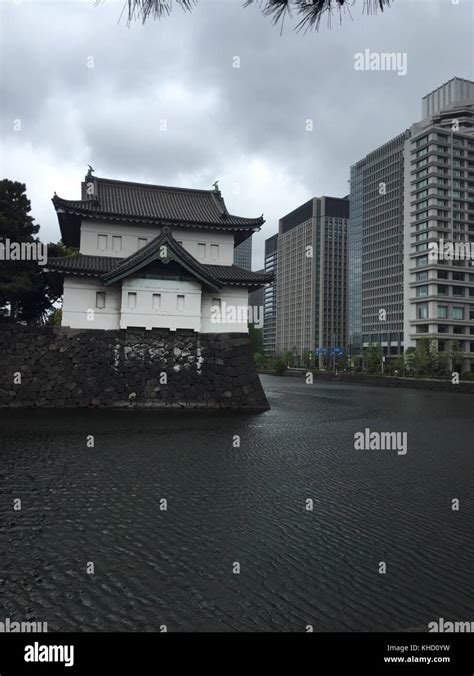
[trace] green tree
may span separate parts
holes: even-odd
[[[364,351],[364,360],[370,373],[377,373],[381,371],[381,366],[383,353],[381,345],[377,343],[370,343],[368,347]]]
[[[455,371],[462,371],[464,357],[464,353],[460,346],[459,342],[456,340],[452,340],[447,343],[446,347],[446,351],[449,361],[449,366],[450,370]]]
[[[62,316],[62,309],[58,307],[59,308],[53,308],[48,315],[45,321],[47,325],[57,326],[61,326]]]
[[[252,352],[254,355],[258,353],[263,353],[263,333],[262,329],[258,329],[253,325],[249,323],[249,334],[251,342]]]
[[[338,12],[340,16],[346,11],[348,15],[356,0],[245,0],[244,8],[254,4],[258,4],[263,15],[270,17],[274,24],[280,24],[282,29],[286,18],[292,19],[294,11],[300,19],[294,28],[297,30],[318,29],[322,18],[326,16],[329,24],[334,11]],[[144,23],[149,19],[159,19],[170,14],[173,7],[173,0],[127,0],[128,10],[128,21],[139,20]],[[359,4],[369,13],[373,13],[380,9],[382,11],[391,5],[391,0],[359,0]],[[198,0],[176,0],[176,4],[186,11],[192,10],[194,6],[198,4]]]
[[[39,232],[39,225],[34,223],[34,219],[30,216],[31,206],[25,192],[25,185],[15,181],[4,179],[0,183],[0,241],[5,245],[7,240],[16,243],[27,243],[39,241],[33,236]],[[31,293],[34,287],[33,280],[34,265],[30,262],[11,260],[0,260],[0,308],[4,308],[9,305],[12,318],[16,318],[21,312],[21,304],[27,293]]]
[[[450,366],[451,366],[450,356],[446,349],[439,352],[438,355],[438,370],[440,374],[445,376],[451,370]]]
[[[429,344],[428,348],[430,356],[430,374],[435,374],[439,369],[438,348],[438,344],[436,339],[429,340]]]
[[[56,302],[62,294],[62,277],[56,273],[45,273],[42,266],[35,260],[9,260],[5,255],[0,262],[0,310],[9,306],[11,320],[24,320],[30,322],[44,321]],[[20,182],[3,179],[0,183],[0,241],[5,247],[8,240],[11,244],[40,243],[39,237],[35,237],[40,228],[30,214],[31,206],[26,194],[26,186]],[[47,248],[48,257],[69,255],[73,251],[67,249],[61,244],[49,244]]]
[[[415,353],[415,365],[416,371],[418,375],[425,375],[429,374],[430,370],[431,362],[431,356],[429,350],[429,341],[427,338],[423,338],[417,341]]]
[[[416,349],[413,347],[408,347],[404,353],[404,364],[406,372],[413,373],[416,369]]]
[[[270,369],[274,370],[277,375],[283,375],[286,371],[288,367],[288,362],[287,357],[292,354],[288,352],[282,355],[275,353],[273,357],[269,360],[267,365]]]
[[[402,375],[404,366],[404,360],[403,356],[394,356],[387,359],[385,366],[385,373],[392,375]]]
[[[420,338],[417,342],[415,354],[415,366],[418,375],[432,375],[438,370],[438,356],[437,341],[426,338]]]
[[[302,358],[303,366],[310,368],[314,365],[314,356],[313,352],[309,349],[305,348],[302,353]]]

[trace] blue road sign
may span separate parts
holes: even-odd
[[[332,356],[334,355],[338,356],[342,356],[345,352],[339,347],[334,347],[326,348],[322,347],[318,347],[313,351],[317,355],[324,354],[328,354]]]

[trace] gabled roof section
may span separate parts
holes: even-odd
[[[127,259],[111,257],[77,254],[66,257],[50,258],[45,269],[66,274],[97,277],[103,277],[108,273],[115,271]],[[235,265],[228,266],[212,265],[201,265],[207,272],[218,283],[224,286],[233,285],[251,287],[261,287],[273,280],[273,273],[262,273],[246,270]]]
[[[160,235],[137,252],[125,259],[111,271],[104,274],[102,278],[105,285],[109,285],[138,272],[145,267],[156,261],[160,262],[164,265],[172,260],[177,262],[189,273],[197,279],[205,286],[215,291],[219,291],[222,287],[220,283],[215,279],[207,268],[201,264],[178,243],[172,235],[169,227],[165,226]]]
[[[244,240],[254,231],[259,229],[264,222],[263,215],[256,218],[246,218],[230,214],[219,190],[204,190],[170,187],[114,180],[91,176],[82,185],[82,200],[67,200],[55,195],[52,199],[61,227],[69,237],[73,236],[72,229],[77,228],[78,217],[174,226],[213,228],[238,231],[237,244]]]

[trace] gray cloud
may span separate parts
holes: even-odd
[[[255,265],[261,265],[263,239],[276,231],[278,218],[314,195],[348,193],[349,165],[420,118],[421,96],[453,76],[472,77],[472,3],[462,0],[456,6],[449,0],[399,0],[383,14],[363,17],[359,0],[341,26],[334,20],[330,31],[323,24],[319,33],[295,34],[287,23],[283,35],[253,7],[243,10],[241,0],[202,1],[191,15],[176,9],[169,19],[126,27],[125,18],[118,22],[123,1],[107,0],[96,8],[92,2],[73,1],[61,3],[38,0],[3,6],[2,125],[3,175],[26,182],[43,239],[58,239],[59,233],[50,200],[54,190],[67,197],[78,197],[80,181],[89,161],[101,176],[207,188],[218,177],[230,211],[249,216],[264,212],[267,219],[263,232],[255,238]],[[365,50],[407,52],[408,74],[403,78],[392,72],[354,71],[354,54]],[[311,118],[315,130],[306,132],[305,122]],[[22,122],[21,132],[12,130],[16,119]],[[240,57],[240,68],[233,68],[233,57]],[[159,130],[165,119],[167,131]]]

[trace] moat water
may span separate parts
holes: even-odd
[[[134,630],[159,631],[164,624],[168,631],[305,631],[308,624],[316,631],[426,630],[428,623],[439,619],[474,621],[474,431],[473,396],[331,383],[308,385],[301,379],[261,377],[272,408],[264,414],[247,416],[208,414],[167,415],[150,411],[0,411],[0,619],[46,621],[50,631]],[[354,450],[354,434],[365,430],[407,432],[407,454],[386,450]],[[379,574],[380,562],[386,563],[386,574]]]

